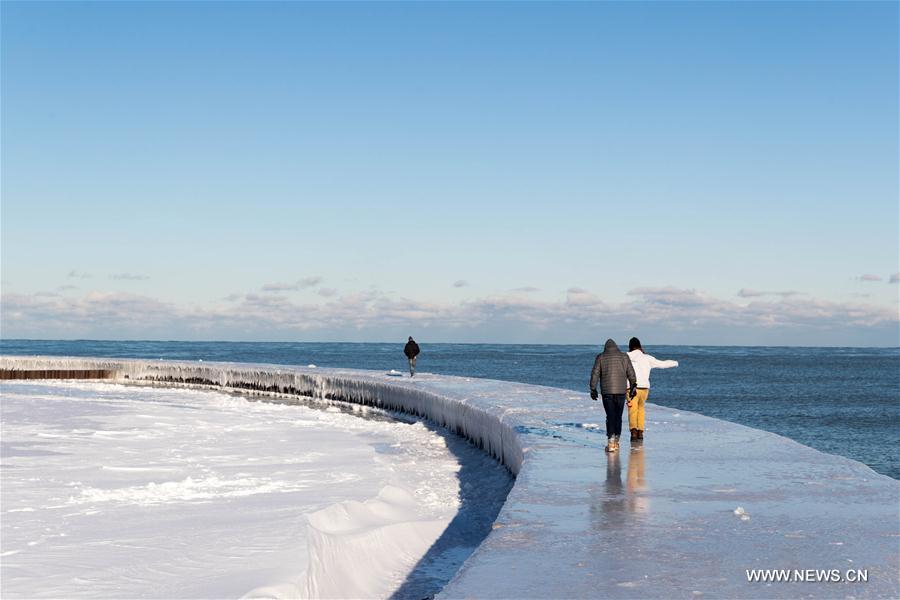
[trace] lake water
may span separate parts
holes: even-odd
[[[864,463],[879,472],[900,480],[900,348],[822,348],[655,346],[649,345],[644,349],[658,358],[679,360],[680,368],[652,372],[650,402],[699,413],[774,432],[826,452],[842,455]],[[2,340],[0,352],[13,355],[52,355],[246,362],[405,371],[407,365],[401,350],[405,339],[396,344],[370,343],[315,343]],[[432,344],[422,339],[418,371],[523,382],[588,392],[589,373],[599,346],[551,345]]]

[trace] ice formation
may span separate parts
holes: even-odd
[[[413,379],[379,372],[266,365],[26,357],[3,357],[0,369],[104,369],[131,381],[203,386],[272,396],[288,403],[305,398],[322,398],[390,409],[424,417],[466,438],[505,465],[517,478],[491,532],[442,591],[441,597],[644,597],[702,595],[750,598],[813,596],[900,597],[897,567],[900,483],[852,460],[819,452],[773,434],[683,411],[648,404],[646,440],[613,456],[603,452],[602,409],[585,394],[574,397],[571,391],[488,380],[419,374]],[[846,569],[850,567],[867,570],[867,583],[804,582],[775,585],[748,581],[747,569]],[[446,540],[444,551],[452,551],[452,540]]]
[[[18,381],[1,384],[3,421],[0,588],[1,597],[109,598],[158,597],[387,597],[403,586],[419,598],[436,594],[488,532],[511,482],[505,470],[489,457],[457,437],[418,421],[390,419],[377,410],[364,419],[332,406],[327,410],[252,401],[216,391],[92,382]],[[481,518],[480,530],[461,537],[469,552],[439,542],[464,508]],[[483,494],[477,498],[461,487],[476,479]],[[418,565],[434,547],[428,572]]]

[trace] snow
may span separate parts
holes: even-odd
[[[499,489],[485,489],[480,469],[459,460],[458,512],[395,593],[395,598],[423,597],[422,588],[441,589],[439,597],[610,597],[711,596],[751,598],[835,597],[900,597],[900,581],[897,576],[900,483],[852,460],[819,452],[773,434],[696,414],[647,404],[646,440],[634,446],[624,443],[620,453],[606,454],[601,408],[585,394],[538,386],[419,373],[415,378],[397,378],[383,372],[245,364],[29,357],[0,357],[1,369],[109,369],[121,379],[239,391],[286,403],[313,403],[322,398],[345,401],[362,408],[377,407],[425,417],[474,443],[516,475],[516,480],[488,534],[469,557],[473,521],[483,526],[487,512],[479,509],[480,519],[472,519],[469,508],[482,505],[465,498],[483,496],[504,497]],[[314,540],[305,583],[265,576],[260,595],[299,589],[323,596],[371,596],[357,590],[384,577],[383,554],[404,554],[394,545],[395,537],[413,539],[429,530],[430,514],[400,508],[410,499],[392,488],[410,491],[410,485],[374,485],[367,497],[330,502],[324,517],[310,519],[307,539]],[[748,583],[746,569],[868,569],[866,584],[812,583],[773,585]],[[429,484],[410,494],[428,510],[438,510],[441,495]],[[111,427],[105,443],[131,439],[142,429],[131,426]],[[238,477],[266,477],[265,473],[248,472],[219,478],[234,483]],[[441,574],[455,569],[462,557],[465,561],[446,586]],[[376,566],[360,577],[354,568],[368,561]],[[2,551],[27,552],[23,545],[8,546],[4,535]],[[392,519],[402,512],[413,516],[400,524]],[[230,596],[237,587],[233,585],[215,588]],[[44,431],[51,436],[39,441],[55,444],[54,431]],[[184,483],[189,473],[165,481]],[[410,455],[411,469],[425,471]]]
[[[256,402],[218,392],[87,382],[6,382],[2,383],[2,596],[7,597],[347,597],[386,597],[406,582],[416,565],[459,513],[461,461],[477,472],[495,497],[486,499],[489,524],[509,486],[509,476],[492,460],[454,436],[441,435],[423,423],[390,420],[379,410],[364,418],[343,411]],[[467,552],[447,564],[437,579],[446,582],[481,539],[470,538]],[[377,562],[365,557],[377,548]]]

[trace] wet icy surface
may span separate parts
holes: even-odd
[[[900,597],[900,483],[855,461],[823,453],[769,433],[685,412],[649,405],[645,444],[633,449],[625,439],[620,455],[605,454],[602,407],[583,394],[553,388],[423,374],[411,380],[372,372],[237,365],[115,361],[133,377],[190,374],[224,383],[251,380],[260,385],[285,385],[343,397],[423,413],[473,439],[517,473],[517,480],[489,535],[442,592],[443,597],[732,597],[746,598],[799,597]],[[866,569],[867,583],[748,583],[746,569]]]

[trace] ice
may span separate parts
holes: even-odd
[[[489,533],[441,593],[440,597],[608,597],[612,598],[701,596],[755,598],[808,597],[900,597],[897,573],[900,483],[850,459],[825,454],[773,434],[684,411],[647,404],[648,425],[644,442],[611,455],[605,454],[602,408],[583,394],[538,386],[419,373],[414,379],[392,377],[384,372],[240,364],[2,357],[0,369],[110,369],[122,380],[211,387],[264,396],[286,403],[332,400],[420,415],[470,440],[518,477]],[[865,584],[812,583],[769,585],[747,582],[746,569],[845,569],[849,566],[869,570]],[[396,592],[397,597],[417,597],[416,590],[464,547],[453,520]],[[338,539],[320,546],[374,554],[394,546],[367,541],[354,549]],[[327,590],[326,574],[345,565],[325,565],[312,582],[283,583],[288,586],[321,585]],[[362,532],[389,531],[393,525],[385,521]],[[476,484],[478,478],[465,479],[463,466],[458,480]],[[340,551],[328,551],[319,555],[337,557]],[[466,502],[460,502],[458,514],[466,513]],[[744,514],[734,514],[739,501]]]
[[[305,598],[371,598],[384,597],[386,591],[393,590],[396,576],[393,570],[399,556],[408,564],[415,564],[446,528],[447,522],[430,518],[417,507],[417,498],[402,489],[389,486],[382,489],[377,498],[363,502],[349,501],[334,505],[310,515],[308,540],[310,560],[306,581]]]
[[[365,420],[333,406],[328,412],[301,406],[255,402],[218,392],[89,382],[2,382],[2,520],[0,589],[3,597],[204,597],[240,597],[245,594],[291,598],[342,594],[332,579],[342,570],[354,569],[359,597],[386,597],[414,577],[419,562],[458,516],[463,500],[473,498],[461,491],[460,469],[471,471],[497,497],[468,503],[475,509],[486,507],[489,525],[509,487],[509,478],[498,464],[464,442],[413,420],[395,421],[378,412]],[[485,524],[482,534],[469,537],[469,551],[444,567],[437,580],[418,577],[422,597],[438,592],[489,529]],[[347,506],[360,507],[340,523],[351,530],[339,532],[330,516]],[[375,551],[381,559],[367,570],[366,552]],[[352,566],[335,562],[356,552]]]

